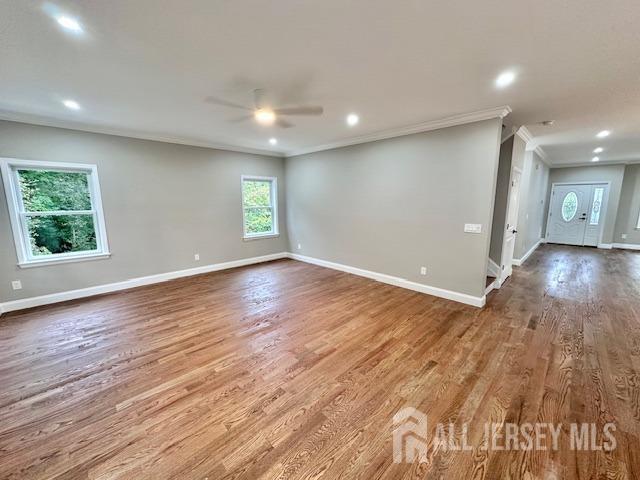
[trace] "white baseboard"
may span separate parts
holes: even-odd
[[[384,283],[408,289],[477,307],[484,307],[486,300],[486,296],[479,297],[414,282],[398,277],[349,266],[315,258],[297,254],[289,254],[289,258],[312,264],[345,272],[375,280]]]
[[[502,272],[500,266],[490,258],[489,257],[488,262],[487,272],[489,276],[494,276],[492,277],[500,278]]]
[[[0,313],[23,309],[102,294],[163,282],[179,278],[260,263],[289,257],[288,252],[279,253],[231,261],[182,270],[129,279],[123,281],[63,292],[16,300],[0,303]]]
[[[542,243],[546,243],[545,239],[541,239],[532,246],[530,250],[525,253],[521,258],[513,258],[512,263],[515,266],[521,266],[529,257]]]
[[[414,282],[401,278],[348,266],[336,263],[296,254],[283,252],[274,254],[237,260],[182,270],[135,278],[113,283],[39,296],[27,298],[0,303],[0,314],[7,312],[103,294],[167,281],[179,278],[260,263],[285,258],[289,258],[369,278],[381,282],[474,306],[483,307],[486,301],[486,296],[479,297]]]
[[[497,278],[495,280],[488,285],[485,289],[485,297],[492,291],[495,289],[499,289],[501,285],[500,280],[501,279]]]
[[[635,250],[640,250],[640,244],[636,244],[616,243],[612,243],[612,248],[624,249]]]
[[[601,243],[597,245],[597,248],[602,249],[611,249],[613,248],[613,244],[609,243]]]

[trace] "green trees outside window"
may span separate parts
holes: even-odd
[[[93,251],[97,250],[96,230],[87,173],[83,172],[66,172],[47,170],[21,169],[17,171],[21,196],[24,208],[26,225],[32,254],[38,256],[74,252]]]
[[[273,180],[269,180],[247,178],[243,178],[242,186],[243,190],[244,230],[246,236],[256,236],[273,233],[277,233],[274,223],[274,187]]]

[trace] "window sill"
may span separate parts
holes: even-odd
[[[244,236],[243,239],[245,241],[249,241],[262,239],[269,238],[274,238],[279,237],[279,233],[271,233],[267,234],[257,235],[248,236]]]
[[[108,252],[100,253],[84,255],[64,257],[35,260],[17,263],[20,268],[29,268],[38,267],[68,263],[97,260],[108,258],[112,255]]]

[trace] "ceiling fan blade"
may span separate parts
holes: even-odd
[[[290,128],[294,126],[294,125],[286,120],[281,118],[277,118],[275,122],[275,123],[278,127],[285,128]]]
[[[318,115],[322,115],[323,111],[323,106],[299,106],[297,107],[288,107],[275,109],[274,112],[278,115],[311,115],[309,116]]]
[[[250,119],[253,118],[253,115],[241,115],[243,116],[233,118],[229,120],[232,123],[239,123]]]
[[[254,104],[256,109],[261,109],[267,106],[265,103],[265,90],[263,89],[256,89],[253,91],[254,99]]]
[[[208,103],[227,107],[240,109],[250,111],[252,111],[252,109],[243,105],[238,104],[222,99],[212,96],[208,96],[205,98],[205,102]]]

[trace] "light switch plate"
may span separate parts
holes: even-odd
[[[464,227],[464,232],[467,233],[479,234],[482,233],[482,224],[465,224]]]

